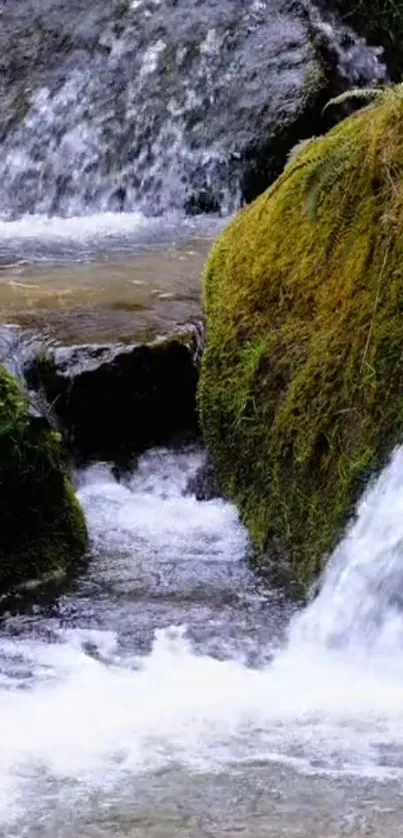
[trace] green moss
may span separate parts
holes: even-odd
[[[206,343],[199,394],[202,423],[225,492],[235,501],[260,550],[276,550],[291,557],[295,578],[305,582],[319,568],[322,557],[333,547],[370,476],[381,468],[394,446],[403,441],[403,89],[399,86],[386,91],[383,100],[342,122],[327,135],[308,144],[271,188],[232,222],[213,248],[205,275]]]
[[[20,583],[69,568],[70,564],[81,556],[86,548],[87,536],[83,514],[74,493],[63,461],[60,437],[44,423],[30,418],[26,401],[16,382],[1,366],[0,369],[0,593]]]

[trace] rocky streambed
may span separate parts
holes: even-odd
[[[201,310],[201,271],[211,240],[210,232],[185,242],[184,232],[169,240],[169,224],[158,242],[129,240],[126,233],[115,234],[109,260],[97,237],[85,233],[75,247],[70,230],[61,222],[57,236],[35,236],[31,228],[25,240],[31,244],[31,259],[21,259],[21,229],[19,241],[8,234],[0,249],[15,253],[10,263],[4,259],[0,275],[0,302],[3,324],[0,330],[0,360],[21,383],[21,394],[2,371],[1,455],[3,474],[0,498],[4,526],[0,544],[3,603],[23,585],[50,583],[77,569],[77,560],[85,545],[83,523],[79,526],[83,536],[78,544],[75,534],[78,523],[72,516],[74,502],[68,477],[72,464],[105,460],[127,469],[141,452],[152,446],[197,438],[199,431],[195,400],[202,339]],[[14,428],[6,418],[15,416]]]
[[[250,542],[233,506],[218,497],[197,499],[194,486],[205,455],[197,442],[182,442],[149,450],[123,468],[106,461],[78,467],[74,480],[89,530],[88,565],[60,591],[35,593],[2,612],[0,642],[0,829],[5,838],[114,838],[157,838],[248,835],[257,838],[291,836],[343,838],[369,835],[399,835],[403,762],[401,695],[396,617],[385,590],[377,599],[377,624],[384,627],[381,646],[368,647],[372,613],[360,614],[359,601],[369,601],[372,575],[380,572],[392,585],[399,559],[386,550],[379,527],[382,520],[398,542],[401,536],[399,460],[362,509],[356,539],[339,555],[318,599],[300,615],[281,593],[262,583],[249,567]],[[358,563],[352,560],[365,535],[369,544]],[[77,351],[81,363],[89,351],[79,347]],[[328,642],[337,627],[338,644]]]
[[[202,338],[201,273],[212,239],[206,236],[181,244],[161,245],[140,255],[122,253],[113,260],[81,261],[68,265],[48,263],[12,264],[0,270],[0,316],[3,322],[0,334],[1,359],[15,373],[23,374],[38,406],[47,404],[78,456],[105,458],[123,455],[196,428],[195,395]]]

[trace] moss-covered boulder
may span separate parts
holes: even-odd
[[[224,491],[237,503],[259,549],[274,555],[289,555],[295,578],[305,581],[319,568],[321,558],[333,547],[369,478],[380,468],[395,445],[403,440],[403,88],[399,86],[384,92],[380,100],[341,123],[327,135],[306,145],[288,166],[277,182],[230,224],[213,249],[205,276],[206,344],[199,395],[203,427]]]
[[[0,365],[0,595],[19,584],[63,572],[85,552],[87,540],[86,528],[83,514],[76,499],[63,462],[60,438],[43,419],[30,417],[27,402],[16,382]]]

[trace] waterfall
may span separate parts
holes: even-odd
[[[334,71],[341,84],[367,84],[386,75],[380,56],[341,24],[324,19],[314,6],[303,0],[225,0],[221,3],[192,0],[184,8],[174,0],[101,0],[90,5],[82,0],[68,4],[58,0],[22,0],[17,4],[4,4],[1,35],[0,216],[13,219],[29,214],[68,216],[109,212],[139,212],[151,216],[173,211],[229,213],[242,201],[243,182],[250,176],[258,180],[252,190],[263,189],[276,165],[266,148],[268,142],[277,141],[303,117],[313,80],[322,74],[317,45],[320,41],[337,66]]]

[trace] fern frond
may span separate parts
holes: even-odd
[[[304,184],[305,207],[312,220],[316,219],[322,196],[327,194],[333,186],[353,164],[350,152],[351,148],[349,143],[344,143],[336,148],[326,156],[321,158],[311,169],[306,176]]]
[[[309,138],[300,141],[292,147],[288,154],[286,159],[286,163],[284,169],[291,165],[308,147],[317,137],[313,136]]]
[[[375,103],[383,99],[387,92],[387,88],[383,87],[376,87],[374,88],[355,88],[347,91],[329,100],[323,108],[322,114],[324,114],[328,108],[340,105],[352,101],[361,101],[364,103]]]
[[[351,232],[354,228],[354,221],[357,211],[357,193],[351,181],[350,187],[340,195],[331,230],[330,231],[326,247],[328,258],[331,258],[332,253],[343,243],[347,253],[349,246],[349,241]],[[351,240],[352,245],[355,240],[354,236]]]

